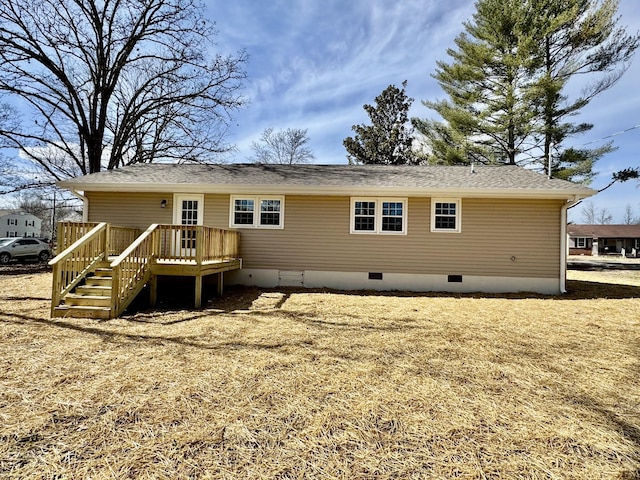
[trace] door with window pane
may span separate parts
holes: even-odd
[[[174,199],[174,224],[190,226],[202,225],[203,205],[204,202],[203,195],[176,195]],[[174,251],[177,256],[184,257],[195,257],[196,249],[196,228],[183,228],[176,232],[174,243]]]

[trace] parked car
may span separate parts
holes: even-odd
[[[17,237],[15,238],[0,238],[0,264],[4,265],[8,263],[13,259],[25,260],[26,259],[36,259],[45,263],[51,257],[51,251],[49,245],[44,241],[34,238],[27,238]]]

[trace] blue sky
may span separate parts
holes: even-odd
[[[421,100],[432,100],[445,97],[439,86],[431,76],[438,60],[449,60],[445,50],[453,45],[453,40],[463,29],[462,25],[475,11],[474,2],[469,0],[428,1],[424,0],[274,0],[266,2],[251,0],[207,0],[209,15],[217,24],[219,50],[227,53],[244,48],[250,56],[247,68],[248,76],[245,92],[250,104],[236,116],[230,140],[239,147],[232,160],[243,163],[251,154],[251,145],[267,127],[307,129],[316,163],[346,163],[346,153],[341,141],[352,134],[351,125],[369,122],[362,106],[369,103],[390,84],[400,85],[403,80],[408,80],[407,94],[415,99],[410,116],[433,117],[434,113],[421,104]],[[618,84],[592,101],[574,121],[594,123],[592,131],[575,139],[572,145],[595,147],[605,142],[604,138],[640,124],[640,54]],[[591,186],[597,190],[607,184],[612,172],[628,167],[640,167],[640,127],[612,137],[618,150],[602,159],[596,167],[599,174]],[[613,214],[615,223],[621,223],[626,205],[630,203],[636,215],[640,217],[640,189],[637,182],[626,182],[592,198],[596,206],[606,208]],[[640,31],[640,3],[636,0],[620,0],[621,24],[631,32]],[[576,207],[569,217],[580,224],[580,207]]]

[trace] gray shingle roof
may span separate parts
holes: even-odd
[[[640,225],[615,225],[611,224],[607,225],[593,225],[589,224],[585,225],[570,224],[567,228],[568,233],[572,237],[603,238],[640,238]]]
[[[101,172],[60,182],[60,186],[76,190],[124,190],[157,191],[162,188],[166,191],[178,191],[188,186],[190,191],[199,190],[205,192],[225,192],[247,186],[256,191],[262,189],[276,190],[280,188],[285,193],[302,193],[326,189],[330,191],[379,191],[382,195],[386,190],[429,191],[492,191],[519,190],[529,192],[545,192],[549,194],[589,196],[596,192],[581,185],[557,179],[549,179],[544,175],[516,166],[476,166],[473,170],[468,166],[319,165],[315,164],[297,165],[231,164],[201,165],[197,164],[138,164],[114,170]]]

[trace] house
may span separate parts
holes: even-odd
[[[317,288],[469,292],[513,292],[524,291],[555,294],[565,291],[567,207],[595,193],[592,189],[514,166],[395,166],[218,164],[214,165],[139,164],[58,182],[84,201],[84,220],[144,230],[151,224],[200,225],[239,232],[241,269],[226,272],[226,283],[267,287],[294,286]]]
[[[0,237],[40,237],[42,221],[34,215],[18,210],[0,210]]]
[[[567,231],[569,238],[569,255],[584,255],[595,256],[611,254],[626,256],[638,257],[640,250],[640,224],[632,225],[581,225],[571,224],[567,226]]]

